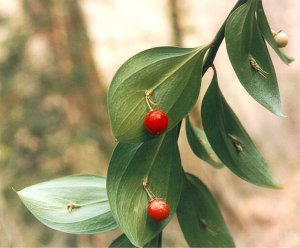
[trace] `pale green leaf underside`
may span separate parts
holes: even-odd
[[[40,221],[47,226],[56,230],[69,233],[78,234],[91,234],[105,232],[117,228],[117,224],[112,216],[109,205],[106,190],[106,180],[102,177],[91,175],[75,175],[61,178],[34,185],[17,192],[21,200],[32,214]],[[77,207],[71,208],[67,206],[71,204]]]
[[[264,10],[262,3],[262,0],[258,0],[257,11],[257,20],[261,31],[264,37],[269,44],[274,50],[280,58],[285,64],[288,64],[294,61],[294,59],[283,52],[283,50],[279,48],[278,47],[275,41],[272,33],[266,16]]]
[[[189,117],[187,117],[186,120],[186,133],[189,144],[192,150],[196,156],[205,161],[211,165],[216,168],[221,168],[225,165],[221,162],[211,147],[203,130],[200,129],[196,127],[190,123]]]
[[[134,56],[122,65],[115,75],[110,86],[108,94],[108,105],[112,130],[115,137],[118,141],[130,141],[141,142],[155,137],[150,135],[144,130],[143,124],[145,115],[149,112],[149,108],[146,103],[145,96],[146,91],[152,91],[152,95],[151,99],[156,105],[151,105],[155,109],[159,109],[167,113],[169,120],[169,125],[168,130],[174,128],[178,123],[189,111],[196,101],[199,95],[202,66],[202,61],[205,53],[208,47],[193,48],[157,47],[142,52]]]
[[[247,2],[235,10],[229,17],[226,25],[225,34],[226,46],[229,58],[237,76],[242,85],[255,100],[272,112],[278,115],[282,116],[280,108],[281,104],[277,80],[274,68],[264,40],[259,30],[255,15],[255,7],[256,1],[247,1]],[[250,64],[250,59],[254,59],[256,63],[264,72],[260,72]]]
[[[247,181],[260,186],[274,188],[278,187],[274,180],[266,163],[235,114],[227,103],[220,90],[215,75],[210,86],[206,93],[202,103],[202,117],[203,127],[210,144],[221,161],[234,173],[241,178]]]
[[[205,185],[196,177],[190,174],[186,174],[186,176],[180,201],[177,210],[177,215],[181,229],[182,229],[184,236],[190,247],[234,247],[234,243],[225,224],[221,214],[213,197]]]
[[[160,137],[143,143],[137,144],[119,143],[113,153],[108,170],[107,185],[109,199],[113,215],[123,231],[132,243],[137,246],[142,246],[147,243],[160,233],[163,228],[170,220],[176,209],[179,199],[181,191],[182,174],[180,158],[177,143],[177,128],[165,134]],[[149,182],[149,187],[156,197],[162,198],[169,204],[171,211],[169,218],[161,222],[156,222],[149,217],[146,211],[149,199],[142,186],[143,182]]]

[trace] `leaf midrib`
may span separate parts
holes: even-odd
[[[112,93],[109,94],[111,98],[113,98],[118,89],[122,84],[123,83],[128,80],[135,75],[142,71],[148,67],[160,62],[165,61],[176,58],[178,58],[186,56],[191,53],[194,53],[194,51],[191,51],[187,53],[174,56],[170,56],[162,59],[156,60],[154,62],[150,63],[136,71],[132,73],[126,77],[121,81],[116,81],[119,82],[115,88],[116,89],[113,89]],[[113,81],[114,83],[114,78]]]
[[[192,53],[190,57],[189,55],[186,60],[182,61],[177,67],[174,67],[174,69],[169,71],[169,72],[165,74],[165,77],[161,77],[163,78],[156,84],[151,88],[149,90],[152,92],[156,89],[160,87],[162,84],[166,82],[166,80],[172,76],[186,64],[191,60],[197,55],[199,55],[199,54],[202,50],[199,49],[195,51],[197,52]],[[187,79],[186,81],[188,81]]]

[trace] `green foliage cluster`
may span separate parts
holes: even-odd
[[[186,118],[186,130],[189,143],[196,156],[218,169],[226,166],[239,177],[255,185],[270,188],[281,187],[274,179],[265,161],[222,94],[218,85],[217,70],[212,63],[224,36],[229,59],[242,85],[256,101],[275,114],[281,115],[279,91],[275,72],[265,41],[269,42],[279,56],[286,64],[293,60],[285,55],[276,45],[264,12],[261,0],[238,1],[238,2],[212,42],[207,45],[195,48],[158,47],[147,50],[134,56],[122,65],[115,75],[109,89],[108,104],[111,123],[113,133],[118,142],[110,161],[105,188],[104,183],[105,179],[90,175],[68,177],[32,186],[18,192],[20,197],[28,208],[39,220],[57,230],[74,233],[91,233],[108,231],[118,226],[124,233],[112,243],[110,247],[161,246],[162,231],[176,213],[180,226],[188,244],[192,247],[234,247],[234,242],[225,224],[214,198],[202,181],[194,175],[185,173],[182,165],[177,141],[183,119]],[[165,112],[169,118],[169,126],[166,132],[158,136],[148,134],[143,127],[143,120],[149,109],[147,96],[155,107]],[[171,211],[168,218],[160,222],[151,219],[147,213],[148,197],[143,186],[145,182],[149,185],[154,195],[165,200],[169,204]],[[192,124],[188,116],[199,95],[202,77],[211,66],[214,74],[210,85],[204,96],[201,108],[202,130]]]

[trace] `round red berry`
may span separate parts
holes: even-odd
[[[168,118],[166,114],[163,111],[159,110],[151,110],[145,117],[144,122],[144,126],[147,131],[152,134],[157,135],[161,134],[162,133],[167,129],[168,125]]]
[[[168,204],[164,201],[161,199],[157,199],[157,198],[155,199],[150,201],[147,209],[149,216],[153,219],[157,221],[162,221],[168,217],[170,213],[170,209]]]

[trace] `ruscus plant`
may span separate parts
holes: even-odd
[[[234,174],[250,183],[267,188],[280,188],[280,184],[274,179],[265,161],[234,112],[227,102],[218,85],[217,69],[213,62],[224,37],[229,58],[235,72],[241,84],[254,99],[268,110],[279,116],[283,116],[280,104],[280,97],[275,70],[266,45],[266,41],[286,65],[294,60],[285,54],[281,48],[287,45],[287,36],[283,31],[276,32],[271,30],[263,8],[262,0],[239,0],[233,8],[211,43],[194,48],[158,47],[140,52],[124,63],[115,74],[108,91],[108,108],[113,135],[118,142],[109,163],[107,178],[94,175],[75,175],[49,181],[31,186],[17,192],[22,201],[32,214],[45,225],[63,232],[78,234],[92,234],[105,232],[119,227],[125,233],[112,242],[111,247],[161,247],[163,230],[176,213],[182,231],[189,247],[234,247],[234,242],[225,224],[217,204],[209,190],[201,180],[193,175],[185,172],[181,162],[178,140],[183,119],[185,119],[186,131],[188,142],[195,155],[217,169],[228,167]],[[190,122],[189,114],[198,99],[202,77],[210,67],[213,71],[213,77],[201,103],[201,118],[203,129],[198,128]]]

